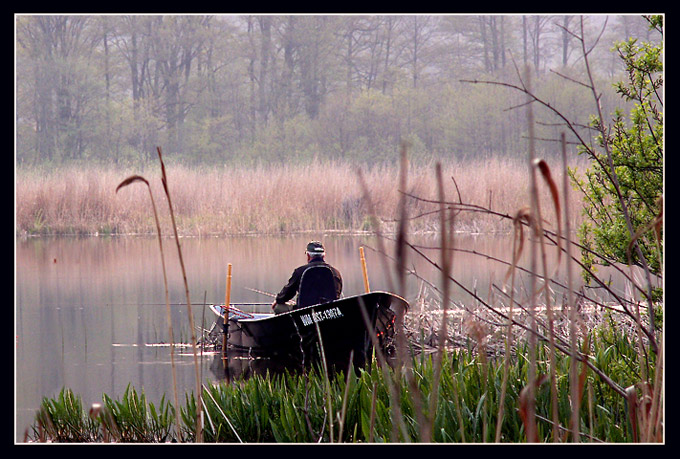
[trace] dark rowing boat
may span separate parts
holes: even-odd
[[[391,293],[376,291],[292,310],[278,315],[268,314],[246,313],[230,305],[227,327],[223,325],[224,305],[214,305],[210,308],[217,316],[217,324],[227,335],[227,350],[231,352],[237,351],[255,357],[270,357],[305,365],[317,361],[322,355],[328,364],[347,365],[351,354],[355,367],[363,367],[370,359],[375,346],[384,353],[388,353],[393,345],[395,317],[400,308],[405,313],[409,304],[402,298]]]

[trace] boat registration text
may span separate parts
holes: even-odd
[[[319,311],[314,311],[310,314],[304,314],[300,316],[302,322],[304,326],[308,326],[322,321],[335,319],[344,316],[338,307],[334,307],[325,310]]]

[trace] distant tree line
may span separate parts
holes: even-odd
[[[582,119],[585,127],[593,107],[586,91],[553,72],[577,77],[583,70],[568,28],[577,22],[574,16],[350,15],[257,15],[253,16],[157,15],[18,15],[16,20],[16,160],[19,165],[79,163],[128,164],[153,160],[156,145],[162,146],[166,158],[191,164],[222,164],[283,163],[325,158],[337,160],[383,162],[396,159],[400,140],[409,141],[412,157],[424,160],[442,157],[467,158],[522,154],[525,149],[526,125],[523,110],[509,110],[525,102],[515,91],[461,82],[465,79],[512,79],[528,65],[532,70],[535,91],[556,104],[572,119]],[[625,70],[612,52],[613,42],[635,37],[651,41],[646,21],[637,15],[589,16],[586,23],[596,45],[590,58],[601,81],[612,82]],[[545,152],[557,150],[558,122],[547,113],[537,113],[539,145]],[[620,101],[609,84],[601,99],[604,111],[611,112]]]

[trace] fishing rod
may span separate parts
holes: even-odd
[[[106,303],[105,306],[165,306],[167,303]],[[268,302],[230,302],[231,305],[251,306],[272,305]],[[188,303],[169,303],[169,305],[174,306],[186,306]],[[201,303],[197,305],[209,305],[214,303]],[[192,303],[193,306],[196,303]]]
[[[277,295],[264,291],[247,287],[243,287],[247,290],[264,295],[275,298]],[[295,305],[295,301],[290,300],[285,304],[291,305]]]
[[[164,302],[153,302],[149,303],[105,303],[106,306],[164,306],[167,304]],[[230,302],[231,305],[248,306],[268,306],[272,303],[263,302]],[[272,293],[252,288],[246,287],[242,287],[245,289],[257,293],[274,298],[278,295]],[[188,304],[185,302],[175,302],[173,303],[168,303],[169,305],[174,306],[185,306]],[[295,303],[291,300],[286,304],[290,304],[294,305]],[[205,303],[205,305],[211,304],[213,303]]]
[[[257,293],[271,297],[276,297],[276,295],[268,292],[252,288],[248,287],[244,287],[244,289]]]
[[[131,306],[135,305],[142,306],[163,306],[167,303],[155,302],[150,303],[107,303],[104,305],[111,306]],[[269,305],[272,303],[256,302],[242,302],[238,303],[234,302],[230,302],[230,304],[246,306],[252,306]],[[257,293],[272,297],[276,297],[276,295],[268,292],[247,287],[243,287],[247,290]],[[168,303],[169,305],[174,306],[185,306],[188,304],[185,302],[175,302],[173,303]],[[213,303],[205,303],[205,305],[211,304]]]

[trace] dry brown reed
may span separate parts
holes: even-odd
[[[566,254],[567,303],[569,318],[569,339],[570,351],[572,355],[577,355],[578,347],[578,322],[576,305],[574,301],[572,271],[573,266],[570,237],[567,237],[565,250]],[[579,384],[578,363],[577,359],[571,359],[569,373],[570,383],[570,391],[571,399],[580,402],[573,404],[570,422],[573,443],[578,443],[580,440],[580,403],[583,393],[582,384]],[[564,204],[564,232],[567,236],[571,234],[571,224],[569,216],[570,198],[567,172],[567,160],[566,137],[562,132],[560,140],[562,155],[562,161],[563,177],[562,189]]]
[[[202,389],[196,343],[195,327],[186,272],[175,218],[165,165],[162,156],[161,148],[157,146],[157,152],[161,168],[161,181],[167,202],[177,249],[184,282],[191,336],[191,341],[195,366],[196,386],[196,392],[198,399],[196,421],[196,439],[198,443],[202,442]],[[171,344],[171,359],[174,345],[172,322],[171,324],[167,280],[161,230],[156,206],[150,182],[140,175],[131,175],[122,181],[115,189],[116,193],[122,188],[137,182],[143,182],[149,191],[159,243],[159,247],[162,261],[165,290],[166,306]],[[176,404],[178,407],[174,358],[172,361],[173,383]],[[180,434],[179,416],[177,416],[178,424],[176,433]]]
[[[173,201],[178,233],[185,236],[316,231],[367,231],[370,225],[354,165],[329,162],[325,164],[280,166],[195,168],[174,165],[167,168],[168,180],[173,184]],[[16,231],[18,235],[45,234],[154,234],[155,225],[140,187],[122,194],[113,192],[123,178],[135,174],[158,176],[154,166],[147,171],[66,167],[52,170],[19,168],[16,172]],[[442,171],[446,193],[470,203],[491,208],[502,213],[511,213],[527,203],[525,161],[509,158],[494,158],[482,161],[462,162],[442,161]],[[375,166],[363,169],[363,176],[375,207],[375,214],[383,219],[386,232],[394,229],[398,216],[400,193],[398,187],[399,167]],[[466,212],[456,219],[456,230],[471,232],[505,232],[511,230],[508,223],[483,213]],[[410,232],[434,231],[438,228],[437,206],[407,200],[408,212],[411,217]],[[437,192],[431,166],[410,164],[408,192],[423,197],[436,198]],[[171,233],[169,213],[161,211],[159,217],[165,232]],[[571,222],[581,222],[580,204],[575,203]],[[152,190],[157,196],[163,193],[160,183],[152,182]],[[550,198],[546,191],[544,198],[547,206]]]
[[[197,405],[196,422],[196,442],[201,443],[203,438],[202,419],[202,393],[203,393],[199,369],[199,365],[197,351],[196,329],[194,321],[186,272],[181,247],[180,240],[178,236],[177,228],[165,166],[163,161],[161,148],[157,146],[157,151],[162,173],[161,180],[167,201],[172,224],[173,232],[178,252],[179,260],[182,271],[183,278],[187,303],[187,310],[191,333],[191,341],[195,368]]]
[[[443,259],[439,266],[412,243],[404,243],[416,254],[425,259],[443,273],[443,287],[450,281],[462,288],[485,308],[474,310],[462,303],[456,307],[451,330],[461,329],[460,335],[446,333],[447,305],[442,306],[439,301],[448,303],[446,289],[439,290],[432,283],[428,284],[440,298],[432,308],[422,308],[423,301],[417,301],[421,307],[410,312],[405,327],[410,340],[434,349],[465,347],[466,335],[478,343],[477,350],[483,362],[490,349],[490,354],[506,353],[506,371],[508,358],[513,351],[511,345],[512,325],[521,329],[517,340],[529,343],[524,352],[529,357],[528,380],[519,397],[518,409],[525,428],[527,441],[534,442],[539,441],[536,420],[540,418],[552,426],[552,441],[557,442],[564,441],[571,429],[573,442],[579,440],[578,410],[572,410],[570,430],[560,426],[557,410],[558,403],[555,367],[557,349],[573,358],[570,370],[571,405],[578,405],[584,392],[586,373],[589,369],[628,401],[630,422],[635,433],[634,441],[658,441],[662,430],[659,411],[662,400],[660,384],[662,364],[654,382],[648,381],[642,356],[644,345],[639,307],[632,311],[621,301],[622,319],[637,331],[640,341],[638,347],[642,382],[624,389],[586,359],[588,344],[586,338],[580,351],[576,349],[577,328],[593,329],[597,321],[585,325],[583,317],[594,317],[592,308],[581,303],[586,296],[571,289],[571,278],[568,283],[569,295],[559,314],[551,306],[557,303],[551,296],[550,284],[555,282],[546,265],[546,243],[557,248],[560,260],[563,250],[568,256],[567,265],[577,261],[571,253],[571,246],[576,244],[561,234],[570,234],[569,225],[562,229],[562,211],[566,212],[564,223],[570,222],[568,209],[573,204],[567,200],[566,177],[564,184],[564,207],[559,204],[557,188],[547,163],[530,159],[532,206],[528,211],[517,212],[515,219],[505,214],[504,219],[513,221],[517,230],[524,224],[532,229],[531,248],[530,286],[525,293],[527,304],[516,303],[522,313],[513,316],[514,301],[511,292],[509,307],[501,308],[493,304],[493,295],[485,300],[446,274],[446,264]],[[558,223],[556,233],[547,230],[539,201],[538,185],[534,175],[539,170],[549,190]],[[536,393],[539,386],[550,380],[552,420],[537,415],[535,408]],[[444,202],[444,195],[440,190],[438,200],[421,199],[430,204],[439,204],[440,217],[444,215],[444,208],[495,213],[480,206],[475,208],[461,202]],[[538,340],[549,344],[547,360],[549,374],[538,374],[536,356]],[[505,348],[500,333],[494,346],[488,346],[486,339],[491,334],[479,326],[486,323],[501,331],[503,323],[498,318],[508,323]],[[443,256],[447,250],[446,227],[442,219],[441,226],[442,243],[438,249]],[[508,277],[513,277],[520,248],[513,246],[513,258]],[[425,341],[422,336],[423,329],[430,330],[431,336]],[[517,231],[518,236],[512,239],[523,243],[522,231]],[[581,361],[581,373],[577,372],[577,361]],[[563,237],[568,243],[565,250],[562,241]],[[575,316],[579,302],[580,317]],[[498,427],[503,420],[499,413]],[[514,279],[510,289],[514,293]],[[454,326],[457,319],[461,327]],[[539,275],[539,259],[542,271]],[[438,167],[436,176],[441,177]],[[498,430],[495,441],[499,441]]]
[[[150,199],[152,206],[153,214],[156,227],[159,245],[159,251],[161,257],[165,296],[166,314],[170,344],[171,367],[173,383],[173,390],[175,406],[179,406],[176,371],[174,352],[174,335],[171,316],[171,312],[169,300],[169,292],[165,259],[163,248],[163,240],[157,209],[150,184],[144,177],[137,175],[132,175],[120,183],[116,189],[116,194],[121,189],[133,183],[141,182],[145,184],[149,192]],[[177,433],[181,432],[179,421],[179,416],[176,416],[177,428]]]

